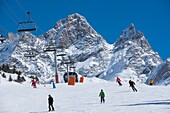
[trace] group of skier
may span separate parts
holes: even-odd
[[[135,82],[134,82],[131,80],[129,80],[129,87],[131,87],[134,92],[137,92],[137,89],[135,87]],[[120,85],[118,86],[122,86],[121,80],[118,76],[116,79],[116,82]]]
[[[105,103],[105,94],[102,88],[99,94],[100,99],[101,97],[101,103]],[[136,83],[131,80],[129,80],[129,87],[131,87],[134,92],[137,92],[137,90],[134,85],[136,85],[134,84]],[[121,80],[118,76],[116,79],[116,82],[120,85],[118,86],[122,86]]]
[[[48,103],[49,111],[54,111],[53,101],[54,102],[52,95],[51,97],[51,95],[47,95],[49,96],[48,99]],[[105,94],[103,90],[102,88],[99,94],[99,96],[101,99],[100,98],[101,103],[105,103]],[[134,92],[137,92],[137,90],[134,85],[136,84],[131,80],[129,80],[129,87],[131,87]],[[118,76],[116,79],[116,83],[117,82],[119,86],[122,86],[121,80]],[[35,89],[36,87],[36,82],[33,78],[32,80],[31,83],[32,81],[32,85]],[[54,81],[52,81],[53,87],[54,88],[56,88]]]
[[[37,88],[36,84],[38,83],[33,79],[31,81],[31,86],[33,86],[33,88]],[[51,80],[51,81],[53,88],[56,88],[54,80]],[[44,86],[45,88],[45,85]]]

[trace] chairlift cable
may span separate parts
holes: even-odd
[[[18,20],[20,21],[19,17],[15,14],[15,13],[5,1],[6,0],[2,0],[7,7]]]
[[[16,2],[20,8],[23,12],[25,14],[26,11],[24,9],[18,0],[16,0]],[[27,16],[27,15],[26,14],[26,16]]]
[[[17,26],[17,23],[15,19],[11,16],[8,14],[8,12],[1,7],[0,8],[5,12],[3,13],[7,13],[6,14]]]
[[[6,33],[8,31],[10,30],[7,30],[4,26],[0,25],[0,33]]]

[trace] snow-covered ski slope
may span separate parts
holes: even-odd
[[[136,84],[136,88],[138,89],[138,92],[133,92],[129,87],[128,82],[123,82],[123,86],[120,87],[116,82],[109,82],[93,79],[87,80],[85,77],[86,81],[84,84],[78,83],[74,86],[69,86],[63,83],[61,84],[57,84],[55,89],[52,88],[52,84],[49,84],[44,87],[44,85],[37,85],[36,89],[31,87],[28,81],[26,83],[20,84],[13,82],[9,82],[5,79],[1,78],[0,89],[0,113],[44,113],[48,111],[47,99],[49,94],[54,98],[54,105],[55,109],[54,113],[170,113],[170,86],[149,86],[142,84]],[[106,103],[102,104],[100,102],[99,93],[102,88],[106,95]]]

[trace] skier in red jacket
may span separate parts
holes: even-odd
[[[118,82],[119,86],[122,86],[121,81],[119,77],[117,77],[116,82]]]
[[[33,81],[31,81],[34,88],[36,88],[36,83],[34,79],[31,80]]]

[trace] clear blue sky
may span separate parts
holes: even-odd
[[[21,20],[27,20],[27,15],[23,12],[31,11],[31,18],[36,22],[38,26],[38,30],[32,34],[38,35],[45,33],[48,30],[53,27],[58,20],[64,18],[73,13],[78,13],[86,18],[87,20],[95,30],[105,38],[108,43],[114,43],[122,32],[122,30],[129,26],[131,22],[134,23],[136,28],[137,29],[143,32],[145,36],[149,42],[153,50],[158,52],[161,57],[164,60],[170,56],[170,0],[0,0],[0,28],[2,28],[7,32],[12,32],[17,33],[17,23]]]

